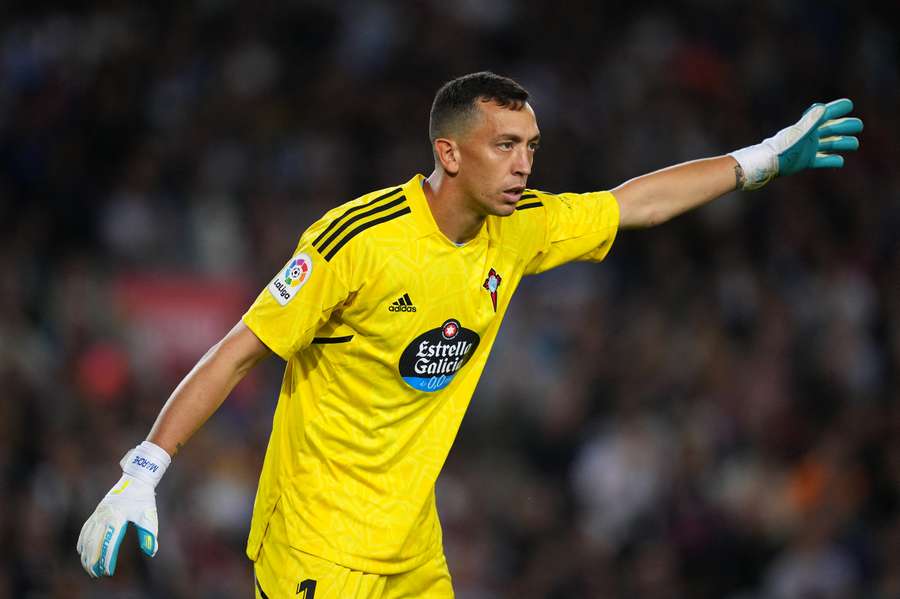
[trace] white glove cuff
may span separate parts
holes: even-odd
[[[743,148],[729,153],[739,164],[743,172],[743,176],[739,182],[740,189],[748,191],[758,189],[773,179],[778,173],[778,156],[764,141],[763,143]]]
[[[120,464],[124,473],[144,482],[155,488],[161,479],[171,462],[171,458],[167,452],[158,446],[148,441],[145,441],[138,446],[128,452],[121,460]]]

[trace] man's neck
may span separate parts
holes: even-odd
[[[447,175],[442,171],[436,168],[423,183],[423,190],[433,217],[439,229],[452,243],[463,244],[476,237],[483,225],[486,217],[472,210],[464,195]]]

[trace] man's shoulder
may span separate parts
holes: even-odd
[[[553,194],[529,188],[525,189],[513,213],[507,217],[506,216],[499,219],[509,227],[522,228],[528,228],[534,226],[543,221],[547,198]]]
[[[593,208],[594,202],[608,202],[612,196],[609,191],[575,192],[565,192],[555,193],[533,189],[526,189],[517,205],[515,214],[526,218],[546,215],[550,213],[558,213],[573,210],[580,205]]]
[[[404,193],[405,184],[375,190],[339,205],[327,212],[305,232],[303,241],[307,242],[328,261],[349,245],[356,245],[355,240],[394,230],[387,224],[411,213],[408,201]]]
[[[534,189],[526,188],[516,206],[516,213],[522,215],[529,216],[538,212],[526,213],[531,210],[544,208],[546,199],[554,194],[544,191]]]
[[[343,215],[348,214],[352,215],[358,212],[363,208],[369,206],[373,207],[381,202],[402,195],[405,184],[398,184],[368,192],[353,199],[342,203],[329,210],[321,217],[320,221],[331,222],[340,219]]]

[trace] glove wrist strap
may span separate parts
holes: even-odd
[[[778,175],[778,158],[775,152],[764,143],[736,150],[728,154],[739,163],[744,174],[739,183],[739,189],[747,191],[758,189],[762,187]]]
[[[145,441],[127,453],[120,462],[124,474],[129,475],[150,485],[155,489],[171,462],[171,458],[167,452],[160,447],[149,441]]]

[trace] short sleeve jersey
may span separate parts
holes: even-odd
[[[606,256],[618,228],[619,208],[611,192],[557,195],[527,189],[510,217],[488,217],[477,237],[459,247],[437,229],[422,188],[423,177],[419,174],[404,185],[374,192],[331,210],[301,236],[297,250],[244,315],[243,322],[287,363],[255,503],[247,553],[252,560],[257,557],[270,515],[280,500],[292,547],[353,569],[380,574],[403,572],[424,563],[443,548],[433,489],[478,381],[511,298],[521,278],[575,260],[600,261]]]

